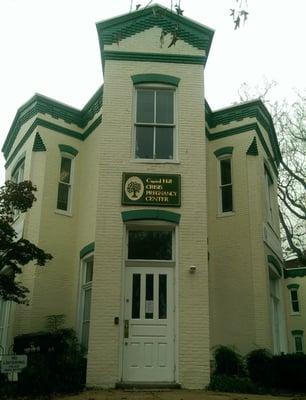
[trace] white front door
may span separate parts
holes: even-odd
[[[123,381],[128,382],[174,382],[174,301],[173,278],[173,268],[169,267],[126,267],[125,305],[123,355]]]

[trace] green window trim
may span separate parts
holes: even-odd
[[[58,146],[61,152],[64,152],[72,155],[75,156],[78,154],[78,150],[73,147],[69,145],[61,144],[58,145]]]
[[[229,147],[224,147],[216,150],[215,152],[214,150],[214,153],[217,158],[224,155],[232,155],[233,151],[233,147],[231,146],[227,146]]]
[[[87,254],[94,252],[95,248],[95,242],[92,242],[88,244],[81,249],[80,254],[80,259],[84,258]]]
[[[300,285],[298,284],[288,284],[287,287],[289,290],[292,289],[298,289]]]
[[[132,75],[131,78],[133,82],[134,85],[138,84],[151,83],[157,83],[170,85],[175,86],[177,87],[179,83],[180,79],[174,76],[169,75],[150,73],[152,74],[142,74]]]
[[[268,255],[267,257],[268,263],[272,264],[276,269],[280,276],[282,276],[282,268],[280,264],[276,258],[272,255]]]
[[[127,211],[121,212],[121,214],[123,222],[133,221],[138,220],[158,220],[170,222],[175,222],[173,223],[179,224],[181,216],[179,213],[161,210],[154,210],[150,209],[148,210],[137,210]]]
[[[18,161],[17,162],[12,170],[11,175],[12,177],[18,169],[25,161],[25,154],[22,154]]]
[[[272,173],[267,161],[265,159],[264,162],[264,168],[272,182],[273,184],[275,180]]]
[[[304,331],[302,330],[292,330],[291,332],[293,336],[299,335],[303,335]]]

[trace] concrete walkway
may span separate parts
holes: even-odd
[[[59,400],[284,400],[286,397],[266,395],[257,395],[229,393],[219,393],[196,390],[159,390],[91,390],[85,391],[77,395],[52,397],[52,400],[58,399]],[[294,400],[306,400],[306,396],[288,396],[287,399]]]

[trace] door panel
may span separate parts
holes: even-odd
[[[123,381],[146,382],[174,382],[174,355],[173,292],[173,268],[126,267],[126,274],[125,303],[125,325],[123,355]]]

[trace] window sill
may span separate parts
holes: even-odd
[[[229,217],[237,215],[235,214],[237,213],[230,211],[232,212],[220,213],[215,216],[218,218]]]
[[[139,163],[150,164],[180,164],[180,162],[176,160],[163,160],[145,159],[136,159],[134,158],[129,161],[131,162]]]
[[[299,312],[292,312],[291,311],[290,316],[301,316],[301,313]]]
[[[63,216],[72,217],[72,213],[67,211],[57,209],[53,212],[56,214],[63,215]]]

